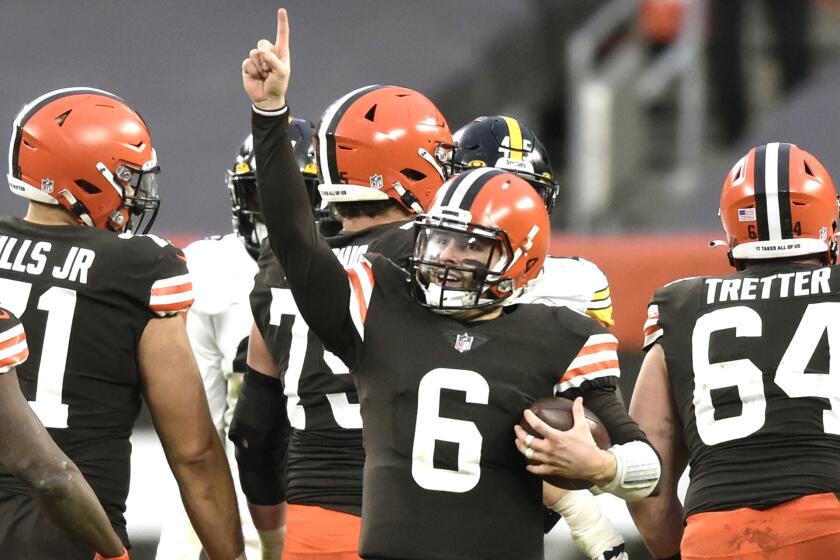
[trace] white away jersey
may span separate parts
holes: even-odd
[[[213,423],[225,441],[228,458],[236,490],[248,558],[259,558],[259,540],[246,506],[246,499],[240,488],[232,446],[226,437],[244,371],[244,357],[251,325],[253,321],[248,300],[258,266],[235,234],[201,239],[187,246],[184,251],[193,282],[194,303],[187,315],[187,332],[203,381]],[[157,554],[158,560],[199,560],[202,556],[202,547],[176,494],[175,499],[167,499]]]
[[[202,239],[187,246],[184,251],[193,281],[193,292],[195,300],[187,318],[187,329],[197,362],[203,378],[214,423],[219,430],[228,428],[224,416],[227,406],[232,412],[232,403],[227,403],[227,383],[234,371],[233,362],[242,341],[248,336],[253,319],[248,299],[258,267],[235,234]]]
[[[548,257],[544,264],[542,278],[529,290],[512,302],[517,304],[524,303],[539,303],[552,306],[565,306],[577,311],[587,314],[606,326],[612,326],[614,322],[612,315],[613,310],[607,278],[597,265],[581,257]]]

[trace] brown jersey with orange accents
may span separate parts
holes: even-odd
[[[61,449],[77,465],[97,495],[118,534],[127,546],[124,513],[129,483],[130,435],[141,405],[141,384],[137,361],[138,344],[149,319],[186,311],[192,302],[192,286],[182,251],[157,237],[123,235],[85,226],[48,226],[29,223],[20,218],[2,217],[0,221],[0,304],[19,317],[28,338],[30,358],[16,369],[24,396]],[[27,487],[0,467],[0,518],[4,497],[27,494]],[[20,557],[11,543],[16,540],[38,542],[39,535],[22,535],[13,530],[0,533],[0,557]],[[44,557],[71,558],[64,555],[43,551]]]

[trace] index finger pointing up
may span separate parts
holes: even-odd
[[[290,36],[288,15],[286,9],[282,8],[278,10],[277,19],[277,27],[275,43],[275,54],[281,59],[289,55],[289,36]]]

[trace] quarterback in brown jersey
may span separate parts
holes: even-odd
[[[720,213],[734,273],[723,277],[701,277],[678,280],[658,290],[652,298],[645,328],[646,357],[631,401],[631,413],[648,433],[664,461],[661,495],[631,505],[631,512],[649,549],[660,559],[681,553],[683,559],[831,558],[840,550],[840,387],[834,355],[840,330],[840,272],[835,265],[837,249],[838,195],[827,169],[812,155],[793,144],[776,142],[755,147],[735,164],[725,179],[720,200]],[[684,505],[677,499],[676,485],[687,464],[692,468]]]
[[[277,42],[261,41],[243,63],[243,84],[254,105],[252,128],[259,171],[258,187],[272,247],[281,262],[300,313],[327,348],[346,364],[356,380],[362,414],[365,452],[360,553],[363,558],[469,559],[488,558],[533,559],[543,557],[541,481],[525,468],[525,454],[541,463],[527,468],[582,479],[628,498],[642,498],[653,490],[658,480],[659,460],[614,393],[618,374],[614,338],[593,320],[568,309],[538,305],[503,306],[537,276],[548,251],[548,215],[542,200],[527,182],[504,171],[483,167],[445,182],[424,215],[415,221],[415,245],[410,272],[373,253],[346,270],[316,232],[304,186],[288,144],[285,96],[289,77],[288,22],[285,10],[279,10]],[[524,409],[537,398],[556,394],[584,397],[606,423],[615,446],[608,452],[595,448],[588,431],[550,433],[538,425],[542,434],[524,453],[511,437]],[[395,129],[379,140],[386,143],[405,132]]]
[[[242,551],[242,541],[228,465],[210,417],[199,374],[187,339],[183,314],[192,303],[192,288],[183,253],[167,242],[147,233],[158,207],[156,156],[146,122],[118,96],[91,88],[70,88],[47,93],[24,107],[15,121],[9,153],[9,183],[12,191],[30,201],[25,218],[0,216],[0,303],[19,317],[28,335],[30,358],[17,369],[23,394],[60,448],[79,468],[94,489],[122,543],[129,549],[124,514],[129,481],[130,438],[143,398],[146,402],[191,518],[210,558],[235,559]],[[27,489],[6,470],[0,473],[0,558],[54,558],[88,560],[95,554],[88,546],[72,542],[35,508]]]

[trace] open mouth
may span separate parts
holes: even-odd
[[[444,287],[457,288],[462,286],[464,284],[462,275],[455,273],[450,271],[448,274],[440,273],[435,274],[435,282],[439,285]]]

